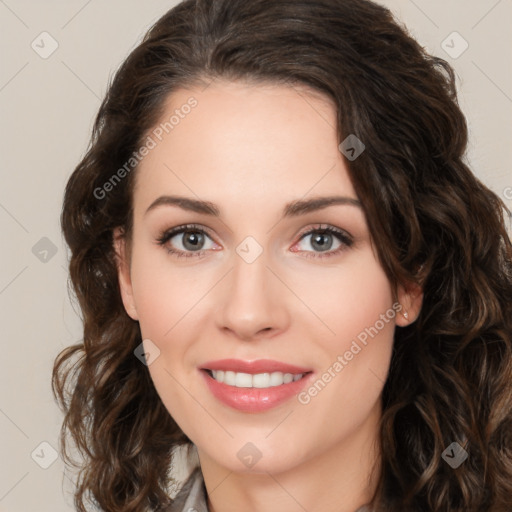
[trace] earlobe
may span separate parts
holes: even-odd
[[[406,287],[400,285],[398,288],[398,301],[402,307],[398,312],[396,316],[396,325],[403,327],[413,323],[418,317],[421,310],[423,295],[423,291],[420,285],[416,284],[412,284]]]
[[[116,255],[116,264],[118,272],[118,278],[121,295],[124,307],[128,315],[134,320],[139,320],[133,295],[133,290],[131,280],[129,259],[127,253],[126,240],[120,228],[116,228],[113,233],[113,242]]]

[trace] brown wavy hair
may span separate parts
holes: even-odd
[[[511,214],[501,199],[474,176],[465,161],[468,132],[465,118],[458,105],[454,71],[445,60],[428,54],[386,8],[367,0],[184,0],[159,19],[116,72],[94,122],[90,146],[67,183],[61,218],[62,229],[70,251],[70,279],[83,315],[83,342],[64,349],[55,359],[51,388],[65,414],[60,440],[65,462],[81,468],[75,492],[76,509],[84,512],[86,498],[106,512],[140,512],[168,506],[172,449],[182,443],[191,444],[159,399],[147,368],[133,354],[142,340],[139,325],[126,314],[120,295],[112,230],[121,226],[129,240],[132,227],[132,192],[136,168],[99,199],[98,191],[141,145],[148,132],[160,120],[167,96],[181,86],[205,86],[216,78],[288,85],[305,85],[331,98],[336,104],[339,141],[354,133],[367,147],[355,161],[346,161],[354,188],[361,200],[378,257],[393,287],[400,283],[419,283],[424,289],[423,305],[416,323],[396,330],[390,374],[383,390],[383,415],[381,425],[382,469],[372,511],[505,512],[512,510],[512,248],[504,217]],[[454,441],[467,450],[468,459],[455,470],[440,455]],[[79,466],[66,452],[68,431],[85,461]]]

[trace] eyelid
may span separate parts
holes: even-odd
[[[312,226],[309,226],[300,232],[298,236],[300,241],[305,235],[309,235],[315,232],[324,232],[333,233],[345,238],[349,241],[354,242],[354,237],[350,233],[343,229],[333,226],[329,224],[316,224]]]

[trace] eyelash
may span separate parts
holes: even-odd
[[[306,258],[323,258],[335,256],[353,245],[353,239],[349,234],[342,230],[329,226],[323,227],[319,225],[301,234],[299,242],[304,238],[309,235],[317,233],[322,234],[330,234],[334,236],[343,244],[337,249],[321,253],[309,251],[295,251],[298,252],[307,252]],[[179,258],[199,257],[204,255],[209,250],[204,250],[188,252],[173,249],[169,247],[165,247],[165,244],[176,235],[188,232],[198,233],[203,234],[211,238],[206,230],[195,224],[182,225],[163,232],[157,239],[157,244],[165,248],[169,254]]]

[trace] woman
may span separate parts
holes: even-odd
[[[64,455],[68,429],[85,458],[74,502],[82,512],[87,493],[102,511],[186,510],[387,511],[510,511],[512,504],[512,248],[504,223],[505,203],[475,178],[463,160],[467,141],[467,124],[457,104],[453,70],[444,60],[427,55],[383,7],[366,0],[279,1],[185,0],[158,21],[118,71],[97,116],[90,149],[68,181],[61,221],[71,253],[70,276],[83,313],[84,342],[62,351],[55,363],[52,386],[65,414],[61,440]],[[173,453],[186,446],[200,461],[175,499],[171,499]],[[63,389],[73,376],[69,397]],[[64,366],[80,354],[73,367]]]

